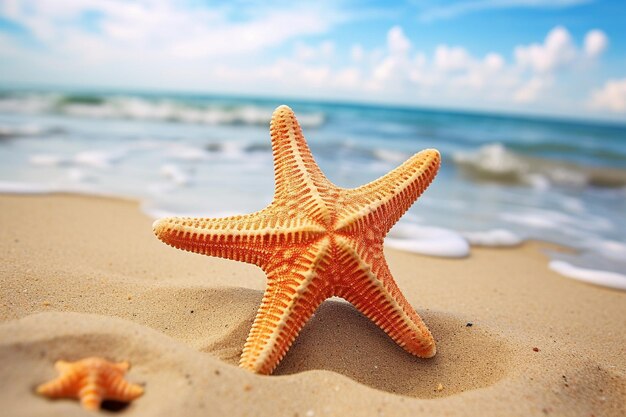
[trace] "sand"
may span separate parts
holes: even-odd
[[[39,196],[5,196],[0,196],[0,321],[0,414],[4,416],[59,416],[92,415],[72,400],[50,400],[34,395],[33,387],[56,376],[53,365],[57,359],[74,360],[93,355],[132,362],[128,380],[145,386],[145,395],[117,412],[130,416],[507,416],[626,416],[626,293],[569,280],[548,270],[545,250],[555,246],[532,241],[516,248],[496,249],[474,248],[470,258],[459,260],[434,258],[387,250],[387,259],[399,286],[427,323],[438,343],[437,357],[428,360],[413,358],[398,347],[381,331],[342,299],[327,300],[303,331],[273,376],[257,376],[235,366],[260,300],[265,282],[263,273],[254,266],[182,252],[160,243],[151,233],[151,220],[140,212],[137,202],[104,198],[67,195]]]

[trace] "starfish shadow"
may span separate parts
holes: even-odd
[[[465,321],[445,313],[428,311],[419,311],[438,343],[438,354],[432,359],[422,359],[410,355],[392,341],[386,334],[349,304],[342,301],[328,300],[320,307],[315,316],[306,326],[276,371],[277,376],[317,369],[327,370],[343,374],[358,382],[376,389],[402,395],[421,398],[437,398],[492,385],[505,376],[513,351],[505,340],[478,326],[467,327]]]
[[[493,385],[505,376],[512,357],[512,349],[506,340],[478,324],[468,327],[466,321],[446,313],[429,311],[418,311],[431,330],[437,342],[438,352],[434,358],[423,359],[412,356],[397,345],[380,329],[348,303],[339,299],[332,299],[324,302],[305,326],[283,360],[275,371],[273,375],[287,375],[314,370],[325,370],[344,375],[359,383],[379,390],[417,398],[436,398]],[[251,318],[234,325],[227,331],[215,338],[216,342],[202,349],[228,363],[236,365],[239,357],[233,354],[234,350],[240,352],[253,317],[253,309],[250,305]],[[250,290],[224,289],[230,292],[241,292],[248,304],[257,298],[260,303],[262,293]],[[251,293],[258,293],[254,298]]]
[[[119,401],[107,400],[102,402],[101,407],[102,410],[105,410],[110,412],[117,413],[125,411],[128,407],[130,403],[121,402]]]

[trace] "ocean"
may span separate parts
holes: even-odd
[[[196,215],[216,217],[259,210],[271,201],[273,193],[273,173],[269,131],[270,114],[279,104],[287,104],[295,111],[316,160],[329,179],[341,187],[355,187],[376,179],[424,148],[437,148],[442,154],[442,168],[432,185],[394,228],[385,242],[391,247],[434,256],[462,257],[470,255],[472,246],[515,246],[527,239],[543,240],[571,247],[574,251],[550,251],[548,266],[563,276],[626,290],[626,125],[356,104],[176,94],[3,91],[0,95],[0,193],[46,193],[63,191],[129,197],[141,200],[143,210],[152,217],[171,215]]]

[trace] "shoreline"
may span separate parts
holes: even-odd
[[[463,259],[471,256],[471,252],[481,248],[487,248],[496,250],[519,247],[528,244],[544,245],[548,251],[572,254],[579,254],[580,250],[563,244],[559,242],[533,238],[521,238],[508,230],[494,229],[479,233],[483,236],[482,240],[491,240],[491,243],[474,243],[470,236],[476,234],[471,232],[464,233],[456,230],[437,227],[427,227],[426,235],[433,234],[439,246],[450,243],[448,231],[457,236],[452,236],[452,248],[439,249],[433,250],[423,243],[430,238],[422,236],[418,239],[419,250],[415,248],[415,243],[393,237],[393,230],[387,238],[386,248],[428,257],[452,259]],[[545,263],[549,269],[563,277],[588,284],[620,290],[626,290],[626,275],[616,272],[587,268],[574,265],[570,262],[548,258]],[[75,191],[36,189],[28,191],[14,191],[0,190],[0,196],[17,196],[32,197],[59,196],[93,198],[124,201],[135,205],[142,214],[154,220],[176,214],[155,211],[146,207],[144,201],[135,197],[79,190]],[[507,235],[503,241],[494,241],[492,237],[487,237],[490,233],[504,231]]]
[[[32,394],[32,387],[54,375],[53,361],[95,355],[132,362],[129,380],[145,385],[146,394],[131,404],[124,412],[135,416],[200,415],[297,415],[429,416],[514,415],[620,416],[626,413],[626,292],[580,283],[550,272],[543,249],[557,246],[532,241],[515,248],[472,248],[472,256],[462,259],[438,258],[385,249],[387,260],[399,287],[430,328],[438,344],[438,355],[430,361],[411,357],[347,303],[333,299],[326,301],[297,339],[273,377],[257,376],[235,366],[265,285],[264,273],[250,265],[173,250],[152,236],[151,220],[140,211],[136,200],[68,194],[47,195],[0,195],[0,248],[6,256],[1,268],[0,342],[1,378],[14,382],[0,393],[0,406],[11,415],[84,415],[76,401],[48,401]]]

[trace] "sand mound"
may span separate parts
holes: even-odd
[[[421,359],[409,355],[392,341],[387,335],[348,303],[337,301],[327,301],[320,308],[313,319],[304,330],[276,372],[280,375],[318,369],[329,370],[346,376],[360,383],[382,391],[418,398],[438,398],[492,385],[505,376],[512,367],[512,349],[506,340],[483,328],[467,327],[465,322],[444,313],[419,311],[439,343],[437,355],[431,359]],[[437,391],[439,383],[445,388]]]
[[[468,327],[466,322],[444,313],[434,312],[420,312],[440,342],[438,353],[435,358],[427,360],[413,357],[400,348],[381,330],[349,304],[339,300],[327,300],[318,310],[312,320],[307,324],[284,360],[276,370],[275,375],[285,375],[312,370],[328,370],[344,375],[360,383],[383,391],[420,398],[440,397],[491,385],[503,377],[511,367],[512,347],[492,330],[488,331],[481,326]],[[240,288],[159,288],[142,294],[135,302],[139,309],[148,313],[135,319],[197,349],[236,366],[263,292]],[[435,390],[440,382],[447,388],[440,391]],[[456,376],[462,372],[468,377],[460,379]]]
[[[145,386],[146,394],[121,411],[130,415],[147,416],[194,415],[247,415],[254,410],[257,415],[275,415],[277,411],[291,410],[291,415],[304,415],[311,410],[335,416],[341,410],[357,410],[368,405],[382,410],[392,406],[392,415],[410,415],[412,410],[428,410],[428,415],[440,415],[463,404],[468,409],[479,410],[487,397],[493,409],[505,411],[509,402],[524,398],[543,399],[557,415],[574,404],[582,412],[568,415],[587,415],[600,412],[604,415],[618,415],[625,405],[618,400],[626,395],[624,379],[590,361],[580,360],[574,356],[567,358],[563,376],[555,375],[550,365],[556,358],[529,361],[490,332],[459,328],[462,323],[452,317],[430,313],[427,317],[438,330],[458,343],[445,343],[437,360],[427,361],[412,358],[394,345],[385,336],[344,302],[328,301],[307,328],[277,373],[295,375],[267,377],[254,375],[231,364],[237,358],[223,357],[224,346],[237,351],[235,340],[245,338],[245,330],[225,331],[216,339],[208,353],[201,352],[181,341],[139,324],[113,317],[74,313],[41,313],[3,324],[0,328],[0,379],[11,382],[0,393],[0,402],[8,416],[52,415],[85,415],[76,402],[61,400],[52,401],[35,396],[33,390],[36,385],[55,376],[52,364],[59,358],[70,360],[96,355],[115,360],[130,360],[132,367],[127,379]],[[486,361],[478,357],[461,358],[465,353],[475,348],[474,357],[484,348],[492,358]],[[446,397],[449,401],[416,399],[409,397]],[[477,342],[470,350],[461,340]],[[443,391],[437,391],[435,381],[442,383]],[[550,389],[546,390],[546,379],[551,380]],[[230,296],[238,291],[224,290]],[[596,398],[596,404],[589,403],[589,398]],[[370,385],[378,390],[368,389],[362,384]],[[401,395],[391,395],[383,391],[391,391]]]

